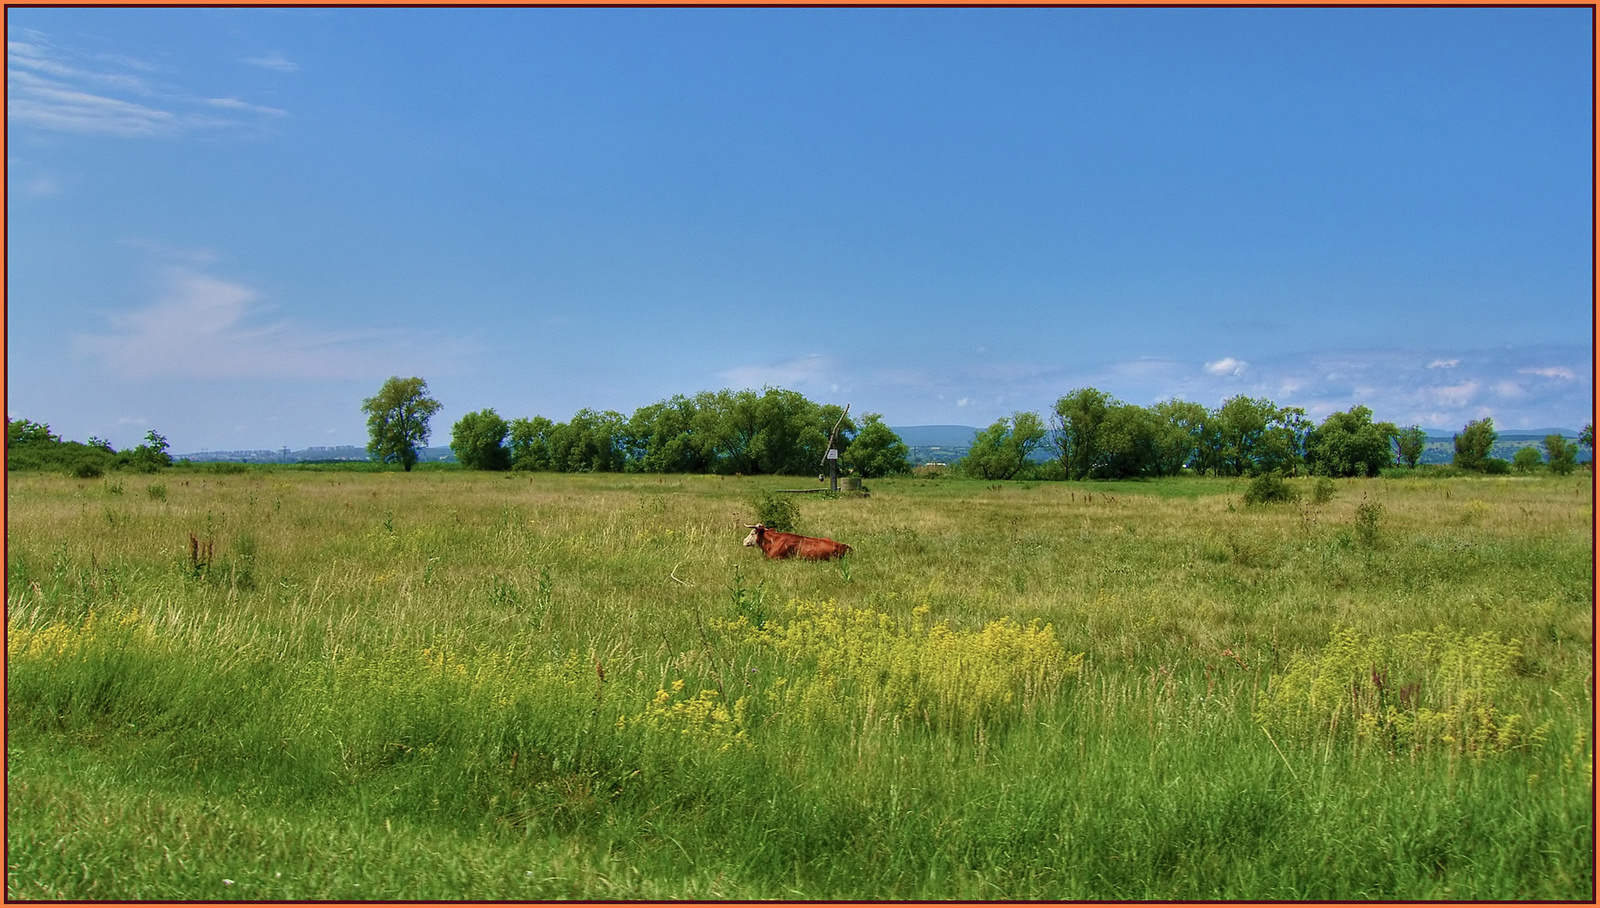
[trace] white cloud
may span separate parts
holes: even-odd
[[[1460,364],[1460,359],[1436,359],[1429,363],[1427,368],[1431,369],[1442,368],[1454,368]]]
[[[1206,363],[1204,368],[1207,373],[1216,376],[1224,376],[1239,377],[1249,367],[1249,363],[1230,357],[1226,357],[1220,360]]]

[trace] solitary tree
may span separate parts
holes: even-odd
[[[426,381],[417,377],[402,379],[396,376],[387,380],[376,396],[364,400],[362,410],[367,414],[370,439],[367,449],[371,456],[384,463],[399,462],[408,473],[419,459],[418,448],[426,444],[430,434],[429,421],[442,407],[440,403],[428,397]]]
[[[1498,436],[1493,426],[1492,417],[1470,422],[1458,433],[1453,437],[1455,449],[1453,465],[1465,469],[1482,471],[1488,468],[1488,462],[1493,445]]]

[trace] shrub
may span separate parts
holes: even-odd
[[[1512,471],[1512,466],[1511,462],[1501,458],[1495,458],[1491,457],[1484,459],[1481,463],[1481,468],[1484,473],[1491,475],[1509,475]]]
[[[1533,447],[1523,447],[1518,450],[1513,459],[1513,466],[1517,472],[1528,473],[1539,468],[1543,463],[1543,459],[1537,449]]]
[[[1358,506],[1355,518],[1356,539],[1364,548],[1375,548],[1379,540],[1379,525],[1384,509],[1382,504],[1363,500],[1362,504]]]
[[[1289,503],[1298,500],[1299,494],[1290,487],[1281,474],[1275,471],[1271,471],[1259,475],[1252,479],[1244,495],[1244,502],[1248,505],[1276,503]]]
[[[752,506],[756,512],[756,522],[768,528],[784,532],[795,532],[799,522],[799,509],[792,498],[769,491],[762,491],[751,499]]]
[[[74,478],[84,479],[101,478],[104,474],[104,469],[101,463],[96,459],[85,458],[74,463],[69,471]]]
[[[1321,476],[1316,479],[1313,491],[1313,501],[1317,504],[1324,504],[1333,498],[1337,491],[1336,484],[1326,476]]]

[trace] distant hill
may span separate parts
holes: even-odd
[[[968,447],[979,430],[975,427],[955,425],[919,425],[921,426],[890,427],[907,446]]]

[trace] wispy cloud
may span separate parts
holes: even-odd
[[[287,112],[281,109],[251,104],[238,99],[231,98],[220,98],[206,99],[205,103],[211,106],[231,110],[260,114],[268,116],[283,116]]]
[[[813,353],[772,364],[737,366],[717,373],[717,377],[729,382],[732,388],[756,388],[770,385],[803,391],[807,387],[828,387],[837,390],[838,363],[828,355]]]
[[[273,310],[259,291],[179,264],[165,269],[159,298],[147,308],[109,316],[113,333],[78,336],[75,340],[77,351],[98,360],[118,377],[130,380],[165,378],[212,380],[254,378],[337,379],[368,377],[391,370],[397,361],[438,364],[462,352],[463,344],[455,339],[431,340],[427,345],[410,333],[395,330],[348,332],[301,324],[289,319],[269,320]]]
[[[160,70],[153,65],[125,55],[89,55],[60,44],[41,32],[20,28],[7,36],[7,114],[12,125],[73,134],[134,138],[173,136],[200,130],[224,130],[258,126],[265,118],[282,117],[286,112],[231,97],[210,98],[151,80]]]
[[[1577,377],[1572,370],[1565,367],[1556,366],[1552,367],[1518,369],[1519,374],[1527,374],[1568,381],[1573,381]]]
[[[249,65],[280,72],[295,72],[299,70],[300,66],[281,54],[274,52],[256,56],[242,58],[241,62]]]

